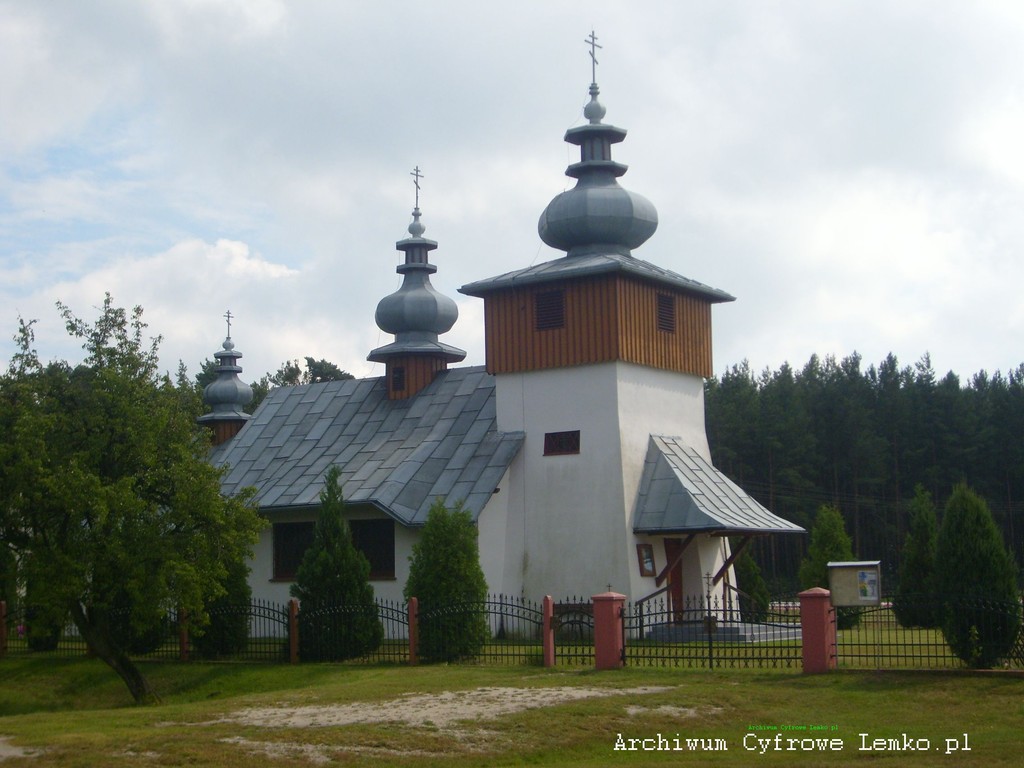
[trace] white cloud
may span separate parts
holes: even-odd
[[[859,350],[870,363],[893,351],[908,362],[930,350],[937,367],[1006,369],[1019,363],[1024,312],[1012,289],[1022,278],[1024,157],[1016,145],[1024,117],[1018,50],[1024,45],[1024,12],[1017,3],[875,2],[842,5],[656,2],[521,4],[495,25],[491,6],[476,1],[287,4],[273,0],[180,0],[148,4],[53,1],[30,5],[0,1],[0,297],[13,331],[14,313],[50,317],[56,294],[86,311],[109,289],[120,304],[142,304],[169,357],[195,363],[217,350],[222,312],[231,307],[246,371],[256,378],[289,357],[326,357],[356,373],[373,371],[363,358],[383,341],[372,321],[376,301],[397,288],[395,241],[404,237],[412,204],[411,168],[426,172],[422,201],[428,236],[437,240],[435,287],[460,301],[461,319],[445,340],[470,351],[469,363],[483,362],[481,302],[457,295],[457,286],[559,255],[539,243],[535,222],[549,199],[573,182],[562,175],[576,151],[561,142],[563,130],[580,122],[591,70],[583,40],[593,24],[602,44],[598,74],[609,122],[630,129],[614,156],[631,167],[622,184],[650,198],[660,211],[660,231],[636,255],[736,295],[740,301],[715,308],[716,368],[750,357],[757,368]]]

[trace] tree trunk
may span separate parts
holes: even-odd
[[[105,615],[98,615],[92,611],[87,611],[79,602],[73,601],[70,607],[71,617],[91,652],[114,670],[123,680],[137,704],[151,704],[159,702],[159,698],[149,683],[124,651],[112,640],[109,623]]]

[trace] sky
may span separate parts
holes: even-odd
[[[19,318],[36,319],[36,346],[42,358],[81,359],[54,305],[60,300],[81,318],[92,320],[108,291],[117,306],[142,306],[169,372],[182,360],[193,373],[221,347],[228,309],[245,380],[253,382],[291,358],[327,358],[358,377],[382,375],[383,366],[365,361],[370,350],[392,341],[374,323],[375,304],[400,286],[398,241],[406,236],[414,203],[413,168],[422,170],[420,204],[426,237],[436,240],[434,287],[459,302],[460,320],[442,340],[467,351],[466,365],[484,363],[482,300],[457,293],[461,285],[563,256],[539,241],[536,222],[550,199],[575,183],[563,174],[579,150],[563,142],[564,131],[582,123],[592,73],[587,36],[595,31],[604,122],[629,130],[613,157],[630,167],[620,184],[648,198],[658,208],[659,231],[633,255],[737,297],[713,308],[715,373],[747,360],[754,371],[804,365],[811,356],[861,354],[864,368],[894,354],[904,367],[928,354],[938,375],[1015,370],[1024,360],[1024,9],[1020,2],[688,0],[524,0],[501,8],[478,0],[399,1],[135,0],[0,0],[0,361],[11,358]]]

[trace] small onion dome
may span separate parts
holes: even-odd
[[[375,322],[382,331],[396,336],[395,342],[372,352],[369,359],[375,361],[402,353],[426,353],[435,352],[451,361],[463,359],[466,352],[438,343],[437,337],[451,329],[458,318],[458,309],[454,300],[440,293],[431,285],[429,276],[438,269],[428,261],[428,253],[437,248],[437,242],[421,237],[426,228],[420,221],[421,211],[416,207],[413,212],[414,219],[408,229],[411,236],[396,243],[396,248],[406,253],[404,262],[395,269],[404,278],[400,289],[379,301],[375,315]]]
[[[226,419],[249,419],[249,415],[244,413],[243,409],[253,398],[253,391],[251,387],[240,380],[237,375],[243,370],[236,362],[242,357],[242,353],[236,350],[229,336],[223,343],[223,349],[213,354],[219,364],[216,369],[217,379],[206,386],[203,392],[203,402],[212,408],[212,412],[199,417],[200,422],[216,421]]]
[[[629,255],[631,250],[641,245],[656,231],[658,220],[654,205],[641,195],[623,189],[616,180],[627,171],[627,166],[612,160],[611,146],[624,140],[626,133],[624,129],[600,123],[606,109],[597,101],[598,87],[593,83],[590,88],[591,100],[583,112],[590,123],[568,130],[564,140],[581,148],[581,161],[567,167],[566,175],[578,180],[575,187],[556,196],[541,215],[538,226],[540,237],[547,245],[567,252],[569,256],[603,253]]]

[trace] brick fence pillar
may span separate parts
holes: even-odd
[[[418,662],[418,597],[411,597],[408,601],[407,606],[408,624],[409,630],[408,634],[409,648],[409,665],[416,665]]]
[[[834,617],[830,602],[830,591],[817,587],[799,593],[802,639],[803,672],[807,674],[824,673],[836,669],[836,629]]]
[[[598,671],[624,667],[624,650],[623,611],[625,596],[619,593],[607,592],[592,596],[594,619],[594,638],[595,666]]]
[[[288,602],[288,620],[289,642],[289,662],[294,664],[299,662],[299,633],[298,620],[299,604],[297,600],[293,598]]]
[[[546,669],[555,666],[555,636],[553,608],[553,600],[550,595],[546,595],[543,599],[543,627],[542,632],[543,654],[543,665]]]

